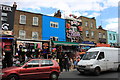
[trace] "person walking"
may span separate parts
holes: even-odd
[[[69,59],[66,53],[64,56],[64,60],[65,70],[68,71],[69,71],[70,66]]]

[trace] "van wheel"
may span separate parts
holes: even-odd
[[[11,74],[13,75],[8,76],[7,80],[19,80],[19,77],[17,75]]]
[[[57,80],[58,78],[58,74],[56,73],[52,73],[50,76],[50,80]]]
[[[117,71],[120,72],[120,66],[119,64]]]
[[[95,67],[94,73],[96,76],[100,75],[100,68],[98,66],[96,69]]]

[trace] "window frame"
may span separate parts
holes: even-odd
[[[32,32],[32,39],[37,40],[38,40],[39,37],[39,33],[38,32],[34,32]],[[37,33],[37,38],[36,37],[35,39],[33,34],[35,34],[36,36],[36,33]]]
[[[50,21],[50,27],[57,28],[59,28],[59,23],[57,22]]]
[[[33,17],[33,21],[32,25],[34,26],[38,26],[39,22],[39,18],[37,17]]]
[[[86,31],[85,34],[86,32],[86,37],[89,37],[89,31],[87,29]]]
[[[21,38],[25,39],[26,35],[26,31],[24,30],[19,30],[19,36],[19,38]],[[21,34],[20,31],[23,31],[22,35],[20,35]],[[22,37],[20,37],[20,36],[24,36]]]
[[[21,15],[20,14],[20,19],[19,23],[22,24],[26,24],[26,15]],[[24,20],[22,17],[24,16]]]
[[[85,21],[85,26],[88,26],[88,21]]]

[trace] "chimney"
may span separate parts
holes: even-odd
[[[17,8],[16,2],[14,2],[13,7],[16,8]]]
[[[54,17],[62,18],[61,17],[61,13],[59,9],[56,14],[56,12],[55,11]]]

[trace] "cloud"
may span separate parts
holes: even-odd
[[[89,17],[95,17],[100,16],[100,13],[94,13],[96,12],[92,13],[93,14],[86,16]]]
[[[105,20],[107,21],[104,21],[108,23],[105,28],[107,30],[114,31],[118,33],[118,18],[113,18],[109,19]]]
[[[120,0],[88,0],[90,1],[86,0],[2,0],[1,3],[3,3],[7,4],[12,5],[13,2],[17,2],[18,5],[18,9],[26,8],[39,9],[40,7],[53,8],[59,9],[65,11],[98,11],[103,10],[109,7],[113,6],[117,7],[118,5],[118,1]]]

